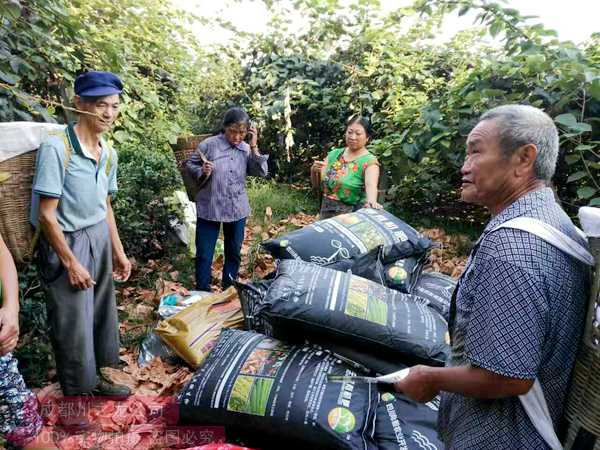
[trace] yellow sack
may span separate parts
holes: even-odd
[[[214,345],[220,334],[222,328],[242,328],[244,318],[238,296],[234,287],[230,287],[224,292],[206,297],[182,311],[167,319],[159,322],[155,331],[177,354],[193,367],[198,367],[204,360]]]

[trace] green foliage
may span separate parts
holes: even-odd
[[[232,45],[218,49],[219,57],[235,65],[243,62],[237,85],[228,78],[227,84],[236,85],[235,94],[225,92],[220,104],[238,103],[247,108],[262,128],[262,148],[269,151],[277,174],[288,180],[307,178],[307,169],[314,158],[322,158],[331,147],[342,142],[345,118],[359,112],[372,118],[375,135],[370,147],[379,157],[391,181],[388,199],[393,208],[419,210],[430,207],[433,214],[458,214],[465,206],[458,204],[459,169],[462,164],[465,138],[481,113],[502,103],[526,103],[541,107],[555,118],[561,134],[561,151],[555,183],[570,213],[578,206],[600,204],[600,156],[597,125],[600,112],[600,37],[593,37],[583,48],[557,40],[553,31],[529,22],[516,11],[500,4],[465,0],[419,0],[410,8],[401,8],[387,15],[380,13],[376,1],[364,1],[347,7],[336,1],[305,0],[293,4],[308,22],[303,32],[290,34],[289,5],[267,1],[275,16],[267,33],[249,37],[244,34]],[[434,40],[445,15],[475,11],[477,27],[460,33],[451,41],[441,44]],[[473,220],[482,221],[481,211],[472,210]],[[501,44],[489,44],[491,36]],[[201,98],[196,110],[203,110]],[[291,135],[295,145],[289,145]]]
[[[130,256],[145,257],[155,257],[162,254],[170,229],[169,221],[175,217],[165,199],[174,190],[181,187],[181,179],[172,155],[154,151],[150,149],[124,146],[119,153],[119,167],[118,178],[119,190],[113,203],[119,231],[126,253]]]
[[[19,346],[14,353],[19,362],[19,369],[29,387],[36,387],[44,385],[48,379],[48,374],[54,367],[54,360],[48,336],[48,327],[45,303],[45,296],[38,277],[35,265],[31,264],[19,273],[20,307],[20,333]]]
[[[0,83],[0,121],[23,120],[58,121],[74,120],[75,116],[61,108],[49,107],[42,99],[68,105],[73,95],[72,85],[77,75],[88,70],[107,70],[117,73],[124,82],[125,91],[122,97],[121,115],[111,135],[112,142],[120,153],[119,182],[121,191],[114,204],[125,247],[134,256],[156,255],[160,250],[168,225],[169,215],[162,199],[181,183],[171,157],[171,145],[189,128],[190,102],[199,84],[208,89],[214,78],[203,76],[194,63],[204,61],[204,54],[188,30],[196,20],[160,0],[41,0],[36,1],[4,2],[0,5]]]
[[[261,148],[270,153],[274,175],[287,181],[306,179],[311,160],[323,157],[332,146],[342,144],[345,118],[356,113],[370,116],[375,133],[371,145],[390,178],[388,201],[395,209],[430,209],[437,214],[454,213],[465,138],[481,112],[503,103],[527,103],[544,108],[555,119],[561,134],[561,152],[555,183],[571,212],[581,204],[600,205],[600,158],[598,128],[600,113],[600,36],[593,36],[583,47],[559,41],[553,32],[499,3],[474,0],[416,0],[413,6],[382,14],[377,0],[363,0],[351,3],[332,0],[265,1],[274,16],[266,32],[252,35],[221,19],[220,26],[236,31],[234,40],[210,50],[201,48],[190,30],[202,20],[177,11],[170,3],[159,0],[41,0],[3,2],[0,12],[0,120],[64,120],[63,111],[22,96],[26,93],[65,103],[71,96],[71,85],[77,74],[88,69],[112,70],[120,75],[126,84],[122,116],[111,136],[117,149],[126,147],[166,153],[179,134],[215,130],[224,111],[233,104],[245,107],[261,129]],[[476,25],[444,43],[436,42],[444,16],[474,12]],[[302,15],[305,22],[300,31],[293,31],[292,19]]]
[[[271,223],[276,223],[292,214],[300,213],[315,214],[318,212],[318,202],[311,193],[308,188],[283,184],[274,180],[267,180],[256,178],[248,178],[247,190],[249,199],[252,210],[252,223],[256,225],[263,225],[265,220],[265,212],[268,206],[272,211]]]

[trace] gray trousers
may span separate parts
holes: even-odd
[[[116,367],[119,362],[119,330],[113,279],[112,274],[112,251],[110,237],[106,220],[75,232],[64,233],[67,243],[77,259],[89,272],[96,284],[89,289],[77,290],[70,285],[67,272],[62,265],[56,253],[45,238],[41,237],[38,252],[39,272],[47,294],[47,311],[50,329],[50,336],[55,356],[58,377],[64,395],[73,396],[91,391],[98,383],[97,368],[109,366]]]

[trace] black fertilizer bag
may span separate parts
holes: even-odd
[[[375,435],[375,439],[380,450],[445,450],[437,435],[437,420],[439,405],[439,397],[428,403],[422,404],[414,402],[402,394],[390,393],[382,393],[377,412]]]
[[[318,221],[310,225],[280,237],[263,242],[262,246],[277,259],[297,259],[340,270],[347,270],[347,260],[351,260],[360,255],[365,254],[381,246],[387,247],[404,242],[408,242],[408,248],[401,248],[403,256],[397,256],[392,262],[401,257],[408,257],[414,254],[423,252],[423,246],[429,248],[431,242],[402,220],[383,210],[366,208],[355,212],[336,216],[329,219]],[[389,253],[393,254],[390,248]],[[335,266],[339,263],[340,267]]]
[[[327,381],[328,374],[349,376],[360,374],[334,356],[314,346],[292,346],[257,333],[224,328],[217,343],[204,363],[178,396],[181,424],[224,425],[228,439],[239,440],[250,446],[258,446],[263,449],[287,448],[350,449],[376,450],[373,438],[376,408],[378,404],[378,393],[375,385],[364,383]]]
[[[448,321],[450,305],[452,296],[457,284],[457,280],[444,274],[435,272],[425,272],[420,275],[414,288],[413,293],[424,299],[426,299],[431,307],[436,310]]]
[[[384,269],[384,283],[387,287],[407,293],[413,293],[415,284],[416,284],[423,267],[424,259],[423,257],[412,257],[398,260],[391,264],[388,264]]]
[[[405,365],[424,364],[442,366],[449,350],[446,342],[447,328],[446,321],[422,300],[415,296],[401,293],[360,277],[295,260],[285,260],[280,262],[276,276],[261,300],[251,308],[252,321],[264,332],[277,338],[289,341],[309,340],[325,347],[331,342],[337,347],[334,351],[355,360],[357,352],[366,353],[377,360],[390,362],[394,366],[401,368]],[[357,360],[357,362],[381,373],[381,367],[375,367],[367,361]],[[344,355],[343,346],[354,350],[354,356]],[[241,299],[247,295],[240,293]]]
[[[388,374],[408,367],[399,360],[388,356],[383,359],[369,351],[361,351],[353,345],[341,344],[331,339],[325,339],[321,345],[323,349],[329,351],[350,364],[358,370],[371,375]],[[245,325],[246,329],[273,336],[273,328],[265,318],[258,314],[271,281],[259,281],[252,284],[235,283],[237,288],[245,319]],[[304,338],[303,342],[316,342],[312,335],[309,340]],[[299,342],[303,340],[296,337],[295,341]]]
[[[364,254],[355,255],[350,258],[323,265],[325,267],[341,271],[349,271],[353,274],[406,293],[410,294],[427,259],[429,251],[432,246],[432,241],[427,238],[423,237],[414,242],[405,241],[385,246],[381,245]]]

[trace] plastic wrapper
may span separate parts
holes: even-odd
[[[159,316],[164,319],[168,318],[182,311],[200,300],[213,294],[209,292],[197,291],[191,291],[189,296],[182,296],[179,294],[174,293],[163,296],[160,300],[158,311]]]
[[[151,331],[140,344],[138,360],[138,366],[143,367],[150,363],[154,358],[159,357],[165,361],[172,363],[176,363],[179,359],[178,355],[155,333]]]
[[[232,287],[221,293],[204,296],[190,306],[169,318],[160,322],[155,331],[177,354],[193,367],[197,367],[203,362],[218,338],[222,328],[241,328],[244,320],[236,289]]]

